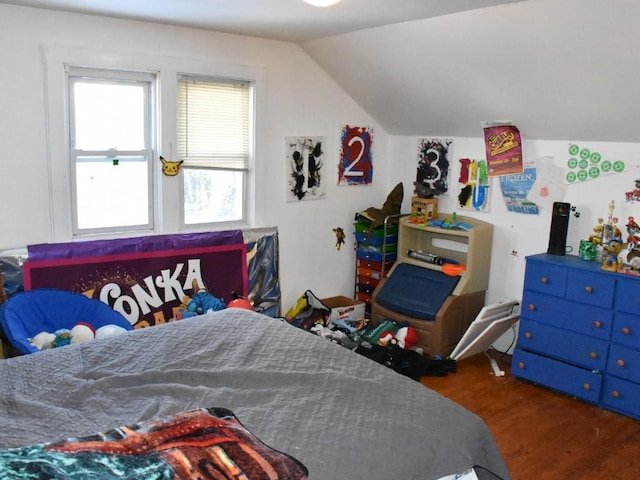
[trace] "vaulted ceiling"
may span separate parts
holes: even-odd
[[[482,135],[481,121],[512,120],[526,137],[538,139],[640,142],[640,129],[637,125],[640,114],[640,2],[633,0],[346,0],[331,8],[315,8],[296,0],[77,0],[0,0],[4,3],[72,11],[195,27],[298,43],[320,65],[388,132],[395,135],[440,135],[478,137]]]

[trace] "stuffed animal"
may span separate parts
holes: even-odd
[[[39,350],[41,350],[53,348],[53,342],[56,337],[56,335],[50,332],[40,332],[32,338],[29,338],[28,340],[30,344]]]
[[[414,327],[409,324],[405,322],[400,325],[398,330],[395,335],[397,345],[404,349],[410,349],[417,341],[417,333]]]
[[[93,326],[85,322],[78,322],[71,330],[71,344],[80,343],[91,340],[95,339],[95,330]]]
[[[183,315],[186,319],[190,316],[200,315],[205,313],[218,311],[226,308],[225,303],[220,299],[216,297],[204,290],[200,290],[192,296],[187,305],[186,313],[191,313],[191,315]]]
[[[127,331],[126,329],[120,326],[112,324],[108,324],[98,328],[95,332],[95,338],[98,339],[105,338],[113,336],[118,335]]]
[[[53,341],[53,347],[59,347],[69,345],[71,342],[71,331],[68,329],[60,329],[55,331],[55,337]]]

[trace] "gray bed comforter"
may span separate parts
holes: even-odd
[[[488,428],[479,417],[417,382],[342,347],[276,319],[245,310],[229,309],[195,318],[130,332],[117,336],[0,361],[0,447],[11,447],[88,435],[123,425],[173,414],[197,407],[223,407],[232,410],[247,429],[267,444],[300,460],[309,470],[311,480],[348,480],[435,479],[479,465],[506,479],[510,476]]]

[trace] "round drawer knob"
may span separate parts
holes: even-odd
[[[600,321],[596,320],[593,323],[594,327],[599,329],[600,328],[602,327],[602,323]]]
[[[591,388],[590,384],[586,383],[583,384],[583,389],[587,391],[589,391]]]
[[[529,304],[528,306],[528,310],[531,311],[535,311],[536,308],[534,304]]]
[[[524,362],[518,362],[518,367],[521,369],[523,369],[525,365]]]
[[[620,397],[620,393],[618,391],[614,390],[613,392],[612,390],[612,394],[611,392],[612,397],[616,398],[616,399]]]
[[[590,354],[589,355],[591,359],[596,359],[598,356],[596,352],[590,352]]]
[[[525,334],[524,335],[526,339],[531,339],[533,336],[531,332],[525,332]]]
[[[621,329],[622,334],[625,335],[629,335],[630,331],[629,328],[625,327]]]
[[[625,365],[625,364],[624,360],[620,359],[618,361],[617,359],[616,365],[620,367],[624,367]]]
[[[589,294],[593,292],[593,290],[591,286],[586,286],[584,289],[585,292]]]
[[[546,277],[541,277],[540,281],[541,281],[542,284],[547,284],[549,281],[550,280]]]

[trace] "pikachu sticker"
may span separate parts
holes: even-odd
[[[160,159],[162,163],[162,171],[164,175],[169,176],[174,176],[178,175],[180,166],[183,162],[183,160],[177,161],[169,161],[164,158],[160,155]]]

